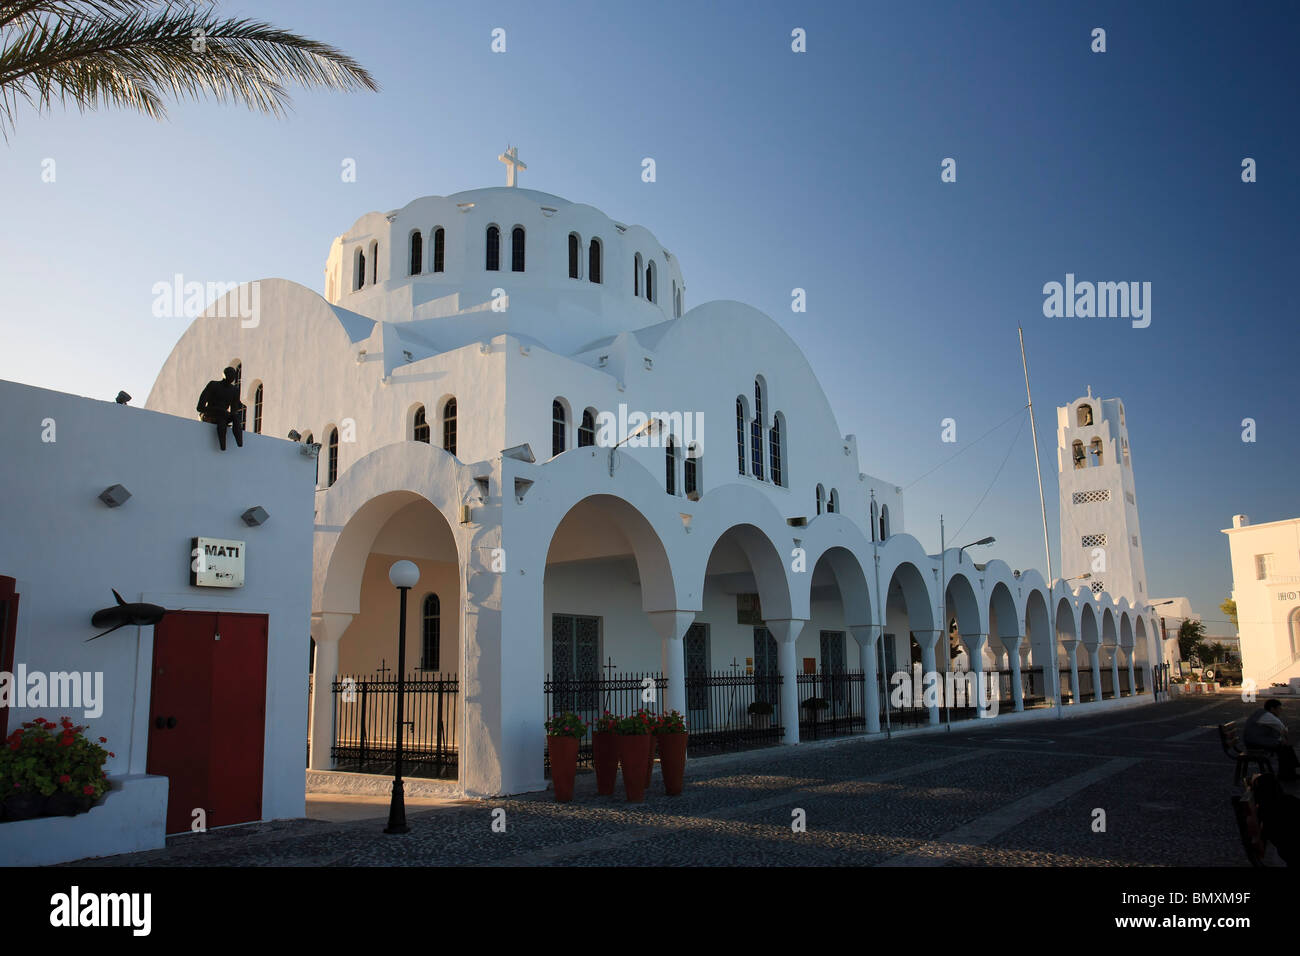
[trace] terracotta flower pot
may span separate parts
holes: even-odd
[[[622,766],[626,798],[628,802],[643,802],[647,783],[646,764],[652,751],[653,737],[648,734],[618,735],[620,762]]]
[[[608,796],[613,794],[617,778],[619,758],[618,735],[612,732],[593,733],[592,740],[593,763],[596,777],[598,794]]]
[[[689,733],[668,733],[657,735],[657,743],[660,760],[660,769],[667,795],[676,796],[681,794],[683,787],[683,781]]]
[[[35,818],[41,814],[45,799],[40,793],[22,793],[12,795],[6,798],[4,802],[6,820],[22,820]]]
[[[557,802],[570,802],[573,797],[579,741],[577,737],[548,735],[547,739],[550,758],[552,782]]]

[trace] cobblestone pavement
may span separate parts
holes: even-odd
[[[657,772],[644,804],[626,804],[621,795],[598,797],[591,774],[581,774],[574,803],[559,805],[544,793],[408,811],[409,835],[385,836],[380,821],[289,820],[169,838],[165,849],[69,864],[120,866],[577,865],[952,865],[973,866],[1144,865],[1243,866],[1246,862],[1229,808],[1232,764],[1220,749],[1215,724],[1247,715],[1255,706],[1227,693],[1062,720],[957,723],[949,732],[852,739],[759,751],[693,762],[683,796],[667,797]],[[506,833],[492,832],[492,810],[506,810]],[[1287,701],[1282,719],[1300,722],[1300,705]],[[1105,812],[1105,832],[1093,831],[1097,809]],[[806,817],[806,832],[794,831],[797,810]]]

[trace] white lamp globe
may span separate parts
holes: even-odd
[[[389,579],[393,586],[399,588],[413,588],[419,581],[419,571],[417,566],[414,562],[407,560],[401,560],[394,563],[389,570]]]

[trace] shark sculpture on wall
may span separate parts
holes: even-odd
[[[108,629],[90,638],[86,642],[99,638],[123,626],[148,626],[157,624],[166,613],[166,609],[158,605],[139,602],[127,603],[116,590],[112,589],[117,603],[113,606],[98,610],[92,615],[91,622],[92,627]]]

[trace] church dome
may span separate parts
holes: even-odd
[[[644,227],[616,222],[596,208],[541,191],[507,186],[473,189],[446,196],[423,196],[387,213],[373,212],[364,215],[332,243],[326,267],[325,298],[332,304],[388,323],[455,316],[512,313],[496,330],[532,335],[561,352],[598,337],[681,317],[684,310],[684,282],[678,260]]]

